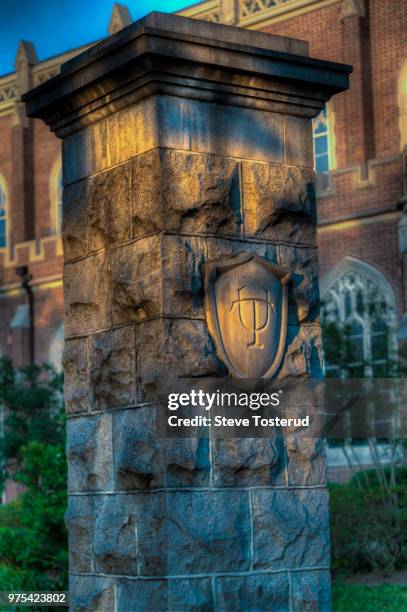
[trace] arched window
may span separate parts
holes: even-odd
[[[347,257],[321,280],[322,315],[324,334],[325,368],[328,376],[336,376],[363,377],[367,376],[384,377],[388,376],[394,354],[396,349],[395,330],[395,299],[392,287],[382,274],[370,265],[350,257]]]
[[[334,143],[333,120],[332,111],[328,104],[313,121],[314,164],[317,181],[317,189],[319,192],[328,190],[330,187],[330,176],[329,172],[334,169],[335,165],[334,154]]]
[[[8,241],[8,199],[7,187],[5,179],[0,174],[0,248],[6,248]]]
[[[400,150],[407,146],[407,59],[404,63],[400,74],[398,86],[399,117],[400,137]]]
[[[61,158],[59,155],[52,168],[50,179],[50,190],[51,212],[51,220],[53,231],[58,234],[61,232],[62,214],[62,167]]]

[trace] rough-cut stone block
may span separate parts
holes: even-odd
[[[141,101],[135,106],[128,107],[112,114],[106,119],[106,128],[109,147],[109,165],[113,166],[151,149],[158,146],[158,137],[159,129],[156,116],[156,102],[152,97]]]
[[[242,176],[244,211],[244,235],[250,238],[257,237],[279,241],[290,241],[301,242],[305,239],[308,243],[315,240],[315,230],[313,220],[315,216],[315,206],[314,175],[312,171],[307,169],[270,164],[247,162],[242,162]]]
[[[168,439],[163,446],[163,456],[162,460],[165,473],[165,485],[168,487],[187,487],[208,486],[210,477],[210,462],[209,437],[192,437],[184,439]]]
[[[278,247],[280,265],[289,269],[292,273],[292,279],[289,285],[289,302],[295,309],[295,313],[296,317],[299,322],[317,320],[319,315],[319,284],[318,279],[319,269],[318,254],[316,249],[312,248],[300,248],[292,246],[281,245]],[[294,322],[292,316],[290,322]]]
[[[224,367],[216,356],[214,345],[210,336],[205,322],[197,320],[167,319],[160,319],[137,324],[136,337],[137,365],[137,373],[139,378],[140,400],[145,401],[154,398],[160,390],[168,390],[168,379],[181,377],[188,378],[199,376],[208,376],[224,372]]]
[[[137,569],[137,502],[133,495],[109,495],[96,497],[94,503],[93,546],[94,561],[96,571],[107,573],[137,575]]]
[[[317,324],[300,326],[292,325],[288,325],[286,344],[286,350],[281,367],[278,373],[278,378],[286,378],[302,376],[309,376],[317,378],[322,376],[322,347],[320,326]]]
[[[162,267],[163,311],[167,315],[197,318],[204,318],[203,293],[203,265],[207,258],[206,240],[199,237],[163,236],[161,246]]]
[[[279,115],[265,111],[213,104],[200,101],[186,100],[181,103],[178,98],[161,97],[158,118],[161,128],[161,146],[169,146],[180,149],[190,148],[191,151],[230,157],[282,163],[284,156],[284,122]],[[181,143],[179,134],[185,133],[185,125],[188,121],[190,142]],[[177,145],[167,144],[176,135]]]
[[[88,338],[75,339],[67,340],[64,345],[63,359],[64,373],[64,395],[66,410],[68,414],[82,412],[89,410],[91,398],[90,395],[88,358]]]
[[[214,155],[196,155],[181,151],[165,150],[155,150],[134,159],[132,170],[132,195],[133,235],[137,236],[163,229],[188,233],[204,232],[229,234],[233,235],[240,234],[241,206],[238,166],[236,162]]]
[[[74,133],[63,140],[63,153],[62,157],[63,165],[63,174],[64,186],[79,180],[108,167],[109,163],[109,143],[107,139],[106,121],[100,121],[80,131]]]
[[[105,253],[101,253],[77,262],[66,264],[64,269],[65,337],[68,338],[74,335],[79,335],[106,328],[110,326],[110,301],[111,297],[110,282],[110,273]]]
[[[236,240],[170,235],[151,235],[111,251],[112,284],[112,300],[113,324],[119,324],[131,321],[140,322],[160,315],[204,318],[203,297],[203,265],[208,258],[214,259],[235,254],[243,251],[255,252],[273,262],[277,262],[277,249],[274,245],[265,243],[246,243]]]
[[[288,478],[288,485],[315,485],[326,484],[326,460],[325,441],[321,439],[287,436]],[[312,412],[310,417],[312,420]]]
[[[287,573],[278,573],[274,574],[265,574],[248,576],[222,577],[216,579],[217,599],[219,609],[223,612],[236,612],[241,610],[247,612],[286,612],[290,609],[289,592],[289,582]]]
[[[277,485],[285,483],[285,453],[283,439],[275,438],[220,439],[215,438],[212,443],[213,477],[215,486],[248,486]]]
[[[251,492],[252,498],[254,541],[254,569],[274,569],[328,566],[330,561],[329,550],[329,521],[327,491],[322,489],[302,489],[298,490],[259,490]]]
[[[126,490],[146,489],[163,486],[162,468],[160,464],[161,456],[159,441],[155,439],[154,430],[155,409],[152,405],[147,407],[117,412],[113,418],[113,445],[117,487]]]
[[[71,183],[126,161],[133,157],[158,146],[159,142],[158,135],[156,103],[154,99],[150,98],[139,102],[138,107],[129,107],[112,114],[104,120],[71,135],[63,140],[63,174],[65,186]]]
[[[70,496],[68,499],[68,508],[65,514],[65,522],[68,533],[69,561],[70,572],[90,572],[92,568],[92,536],[91,532],[92,518],[92,497],[82,496]]]
[[[161,172],[161,153],[159,149],[154,149],[135,158],[132,163],[132,183],[131,187],[132,197],[131,203],[132,209],[132,217],[133,237],[139,237],[163,230],[164,229],[163,206],[162,201],[165,196],[161,190],[161,183],[162,179]]]
[[[293,603],[293,612],[312,612],[316,611],[327,612],[331,612],[331,592],[330,571],[308,571],[306,572],[293,572],[292,577]]]
[[[63,193],[63,208],[62,231],[64,250],[64,256],[66,262],[86,255],[88,251],[87,228],[86,185],[86,181],[80,181],[64,188]]]
[[[161,253],[161,239],[158,235],[143,238],[133,243],[114,249],[111,253],[112,295],[112,316],[114,325],[134,321],[139,321],[156,316],[162,312],[162,291],[161,272],[162,268]]]
[[[170,608],[171,612],[185,611],[186,612],[198,611],[203,612],[211,612],[214,608],[212,589],[210,578],[199,578],[201,579],[175,580],[169,580],[169,594]]]
[[[155,418],[156,412],[153,405],[139,408],[117,412],[113,418],[113,438],[114,460],[117,488],[127,490],[148,489],[167,486],[207,486],[209,482],[209,442],[207,438],[167,439],[157,437]]]
[[[248,570],[250,565],[250,523],[248,494],[244,492],[225,491],[181,492],[159,493],[151,495],[140,494],[138,499],[140,520],[138,538],[140,554],[140,573],[146,575],[169,575],[196,574],[216,571],[220,572],[231,571],[239,572]]]
[[[132,611],[137,604],[137,612],[164,611],[169,612],[168,580],[131,580],[123,578],[118,580],[117,585],[117,610],[120,611]]]
[[[91,417],[81,417],[70,419],[67,426],[68,491],[72,492],[104,490],[113,490],[112,437],[111,414],[103,414]]]
[[[164,315],[198,318],[204,318],[202,268],[206,255],[206,244],[204,239],[198,237],[170,236],[154,235],[142,238],[133,243],[119,247],[111,252],[112,288],[112,310],[113,324],[120,324],[132,321],[138,322]]]
[[[89,180],[87,186],[87,212],[89,247],[91,251],[97,250],[111,244],[115,244],[131,239],[131,165],[124,164],[96,175]]]
[[[112,612],[115,608],[114,583],[112,579],[106,577],[70,575],[70,610],[73,612]]]
[[[278,253],[277,248],[274,244],[258,242],[248,242],[236,240],[220,238],[207,238],[206,241],[207,245],[208,259],[211,260],[216,260],[237,255],[242,252],[249,253],[255,253],[273,263],[278,263]]]
[[[166,148],[182,150],[191,150],[191,144],[190,109],[191,105],[191,101],[182,97],[175,98],[171,96],[160,96],[155,99],[156,116],[156,120],[160,127],[158,131],[158,146],[162,148]]]
[[[313,169],[314,163],[312,129],[312,125],[309,119],[291,116],[285,116],[285,149],[286,155],[285,160],[287,164],[291,164],[303,166]]]
[[[89,341],[90,384],[93,398],[92,409],[97,410],[109,409],[126,405],[132,405],[136,400],[136,365],[135,342],[135,332],[134,325],[92,335]]]
[[[180,579],[162,580],[131,580],[123,578],[119,580],[117,585],[118,611],[132,611],[137,601],[137,612],[210,612],[214,609],[210,578],[189,579],[185,580]]]

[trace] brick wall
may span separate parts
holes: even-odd
[[[0,353],[10,355],[18,366],[27,363],[29,359],[28,328],[11,329],[10,324],[18,306],[27,302],[25,293],[21,288],[21,279],[16,273],[16,266],[28,265],[34,287],[35,305],[35,353],[38,364],[48,360],[49,351],[54,335],[62,324],[63,304],[61,281],[62,271],[62,251],[60,237],[55,235],[55,225],[52,220],[50,185],[52,168],[60,155],[60,143],[46,128],[40,121],[32,120],[29,130],[18,123],[11,107],[10,112],[0,116],[0,172],[5,179],[8,187],[9,223],[11,242],[6,249],[0,249]],[[25,211],[24,193],[19,184],[25,174],[23,157],[25,148],[28,155],[32,149],[33,177],[33,188],[32,197],[28,200],[29,212]]]
[[[35,233],[37,238],[48,236],[56,231],[52,223],[52,216],[50,196],[50,182],[52,170],[54,165],[61,153],[61,148],[60,143],[54,136],[49,134],[49,130],[39,121],[34,121],[35,155],[35,174],[36,178],[35,187],[35,196],[37,205],[35,212]]]
[[[331,177],[331,194],[318,198],[318,220],[321,225],[330,222],[329,229],[319,233],[320,267],[322,276],[346,255],[351,255],[371,264],[383,273],[393,286],[398,302],[399,315],[403,312],[401,266],[398,251],[397,225],[399,221],[397,204],[403,195],[403,176],[400,146],[398,96],[398,81],[403,64],[407,59],[407,3],[382,0],[371,0],[365,4],[365,17],[354,16],[341,20],[342,2],[281,21],[266,28],[267,32],[306,39],[309,43],[311,55],[331,60],[351,63],[354,69],[349,90],[336,96],[331,106],[334,117],[336,145],[336,168]],[[363,222],[356,223],[346,230],[339,223],[335,226],[334,222],[364,217]],[[387,211],[388,215],[372,216]]]

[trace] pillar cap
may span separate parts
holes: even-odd
[[[315,59],[308,57],[308,45],[303,41],[167,14],[154,12],[148,15],[62,65],[60,74],[24,95],[28,116],[42,118],[58,136],[63,137],[141,99],[154,95],[168,95],[308,117],[317,115],[325,103],[333,94],[348,88],[350,66]]]

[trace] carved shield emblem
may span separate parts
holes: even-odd
[[[287,284],[291,276],[289,271],[271,263],[255,254],[243,253],[227,260],[207,263],[204,270],[205,282],[205,308],[209,330],[215,342],[218,354],[234,377],[243,378],[271,378],[279,368],[284,353],[287,327]]]

